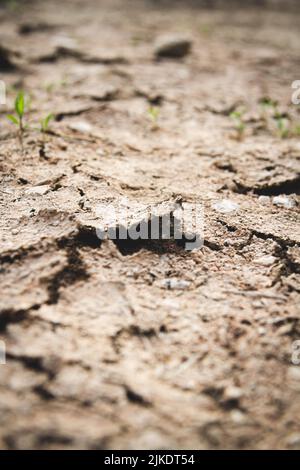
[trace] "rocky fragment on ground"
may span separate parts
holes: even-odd
[[[86,121],[78,121],[76,122],[70,123],[68,126],[70,129],[76,131],[76,132],[87,133],[87,134],[91,132],[92,131],[92,127],[91,124]]]
[[[29,21],[28,22],[24,22],[19,25],[18,28],[18,33],[21,35],[30,35],[30,34],[48,31],[51,31],[59,27],[58,25],[40,21],[38,22],[33,21],[33,22]]]
[[[170,279],[165,279],[161,282],[161,286],[164,288],[172,290],[183,290],[187,289],[190,285],[191,283],[188,281],[180,279],[172,278],[168,278]]]
[[[236,211],[240,210],[239,209],[239,205],[233,201],[228,199],[222,199],[222,200],[217,202],[213,204],[213,208],[218,212],[223,213],[228,213]]]
[[[156,59],[170,58],[177,59],[182,58],[189,54],[192,46],[192,41],[188,38],[175,35],[167,35],[169,36],[164,36],[157,39],[155,46],[155,51],[154,51]]]
[[[17,68],[15,61],[16,56],[17,56],[16,52],[13,51],[0,44],[0,71],[4,72],[13,71]]]
[[[290,197],[284,196],[285,195],[281,195],[273,198],[273,204],[288,209],[295,207],[296,204],[294,200]]]

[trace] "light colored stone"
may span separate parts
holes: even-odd
[[[227,400],[238,400],[242,397],[243,393],[242,389],[238,388],[240,387],[233,386],[229,386],[225,389],[224,394],[224,399]]]
[[[271,201],[270,197],[268,196],[262,195],[258,197],[258,200],[260,204],[265,205],[269,204]]]
[[[295,201],[292,199],[286,196],[277,196],[273,198],[273,204],[279,206],[286,208],[291,208],[295,206]]]
[[[236,424],[239,425],[246,424],[248,420],[247,421],[247,416],[242,412],[239,410],[235,409],[230,412],[230,416],[232,421]]]
[[[170,278],[168,279],[164,279],[161,284],[165,288],[173,290],[177,289],[178,290],[183,290],[187,289],[190,285],[190,282],[185,280],[182,280],[174,278]]]
[[[276,261],[276,257],[275,257],[271,255],[267,255],[259,258],[256,258],[254,261],[255,264],[264,266],[268,267],[273,265]]]
[[[25,193],[27,194],[34,195],[44,195],[50,190],[50,186],[48,185],[40,185],[42,186],[37,186],[26,189]]]
[[[73,130],[78,132],[87,133],[91,132],[92,128],[92,127],[88,122],[84,121],[80,121],[78,122],[70,123],[69,126],[69,128]]]
[[[300,433],[291,433],[287,438],[286,443],[287,441],[287,446],[292,449],[296,450],[300,450]]]
[[[239,210],[239,205],[236,203],[228,199],[222,199],[222,200],[215,203],[214,203],[212,207],[218,212],[223,213],[228,213]]]

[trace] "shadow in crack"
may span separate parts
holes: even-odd
[[[178,253],[201,248],[204,242],[199,235],[189,233],[189,234],[183,233],[181,229],[181,222],[173,216],[155,216],[148,220],[143,220],[132,225],[128,229],[123,226],[119,226],[108,232],[108,237],[112,239],[122,255],[131,255],[143,249],[157,253],[164,253],[169,252]]]

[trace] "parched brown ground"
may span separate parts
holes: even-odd
[[[299,120],[299,107],[291,105],[291,83],[299,78],[299,11],[278,9],[191,8],[186,1],[177,7],[159,7],[159,2],[133,0],[55,1],[35,1],[0,10],[1,47],[8,48],[6,70],[0,73],[8,88],[8,106],[1,106],[1,204],[0,339],[7,344],[7,365],[0,365],[0,448],[104,448],[109,449],[196,448],[300,448],[300,366],[291,364],[292,342],[300,338],[299,169],[300,137],[279,138],[272,117],[266,117],[258,101],[267,96],[279,102],[281,112],[289,114],[291,126]],[[205,205],[205,246],[199,251],[187,252],[168,243],[135,244],[131,247],[97,239],[95,229],[100,221],[96,206],[115,202],[121,196],[147,204],[180,201]],[[23,156],[12,126],[6,119],[18,87],[32,96]],[[155,40],[167,32],[191,37],[193,50],[185,59],[154,61]],[[237,141],[230,112],[242,103],[245,109],[246,130],[243,140]],[[56,116],[46,137],[35,130],[39,119],[51,112]],[[224,198],[238,204],[238,210],[228,213],[218,212],[213,205]],[[152,102],[161,108],[156,127],[151,124],[148,110]],[[291,208],[276,205],[273,198],[285,194],[291,203]],[[169,290],[168,279],[175,280]]]

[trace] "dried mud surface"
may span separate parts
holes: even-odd
[[[299,69],[299,13],[294,11],[217,8],[161,7],[155,2],[110,0],[29,2],[13,11],[1,7],[0,20],[2,54],[1,77],[8,85],[8,105],[1,108],[0,191],[1,208],[0,339],[6,342],[7,364],[0,366],[0,448],[64,449],[237,448],[300,448],[300,367],[291,363],[291,344],[300,337],[299,169],[300,151],[299,137],[281,139],[263,123],[259,102],[265,95],[277,100],[284,111],[297,120],[299,108],[290,105],[291,83]],[[99,220],[98,205],[115,202],[120,197],[149,204],[182,201],[205,205],[204,248],[191,252],[160,242],[155,247],[137,243],[130,247],[110,241],[99,242],[95,232]],[[21,152],[12,126],[4,117],[13,108],[14,87],[25,89],[32,96],[28,119],[32,126],[50,111],[56,115],[49,135],[43,136],[33,129],[26,132],[24,156]],[[154,60],[155,40],[167,32],[191,37],[192,52],[181,60]],[[246,138],[237,141],[229,114],[240,102],[247,108]],[[224,198],[238,204],[238,210],[228,213],[218,212],[213,204]],[[152,103],[161,107],[156,128],[151,124],[147,111]],[[275,204],[273,197],[286,195],[292,203],[290,208]]]

